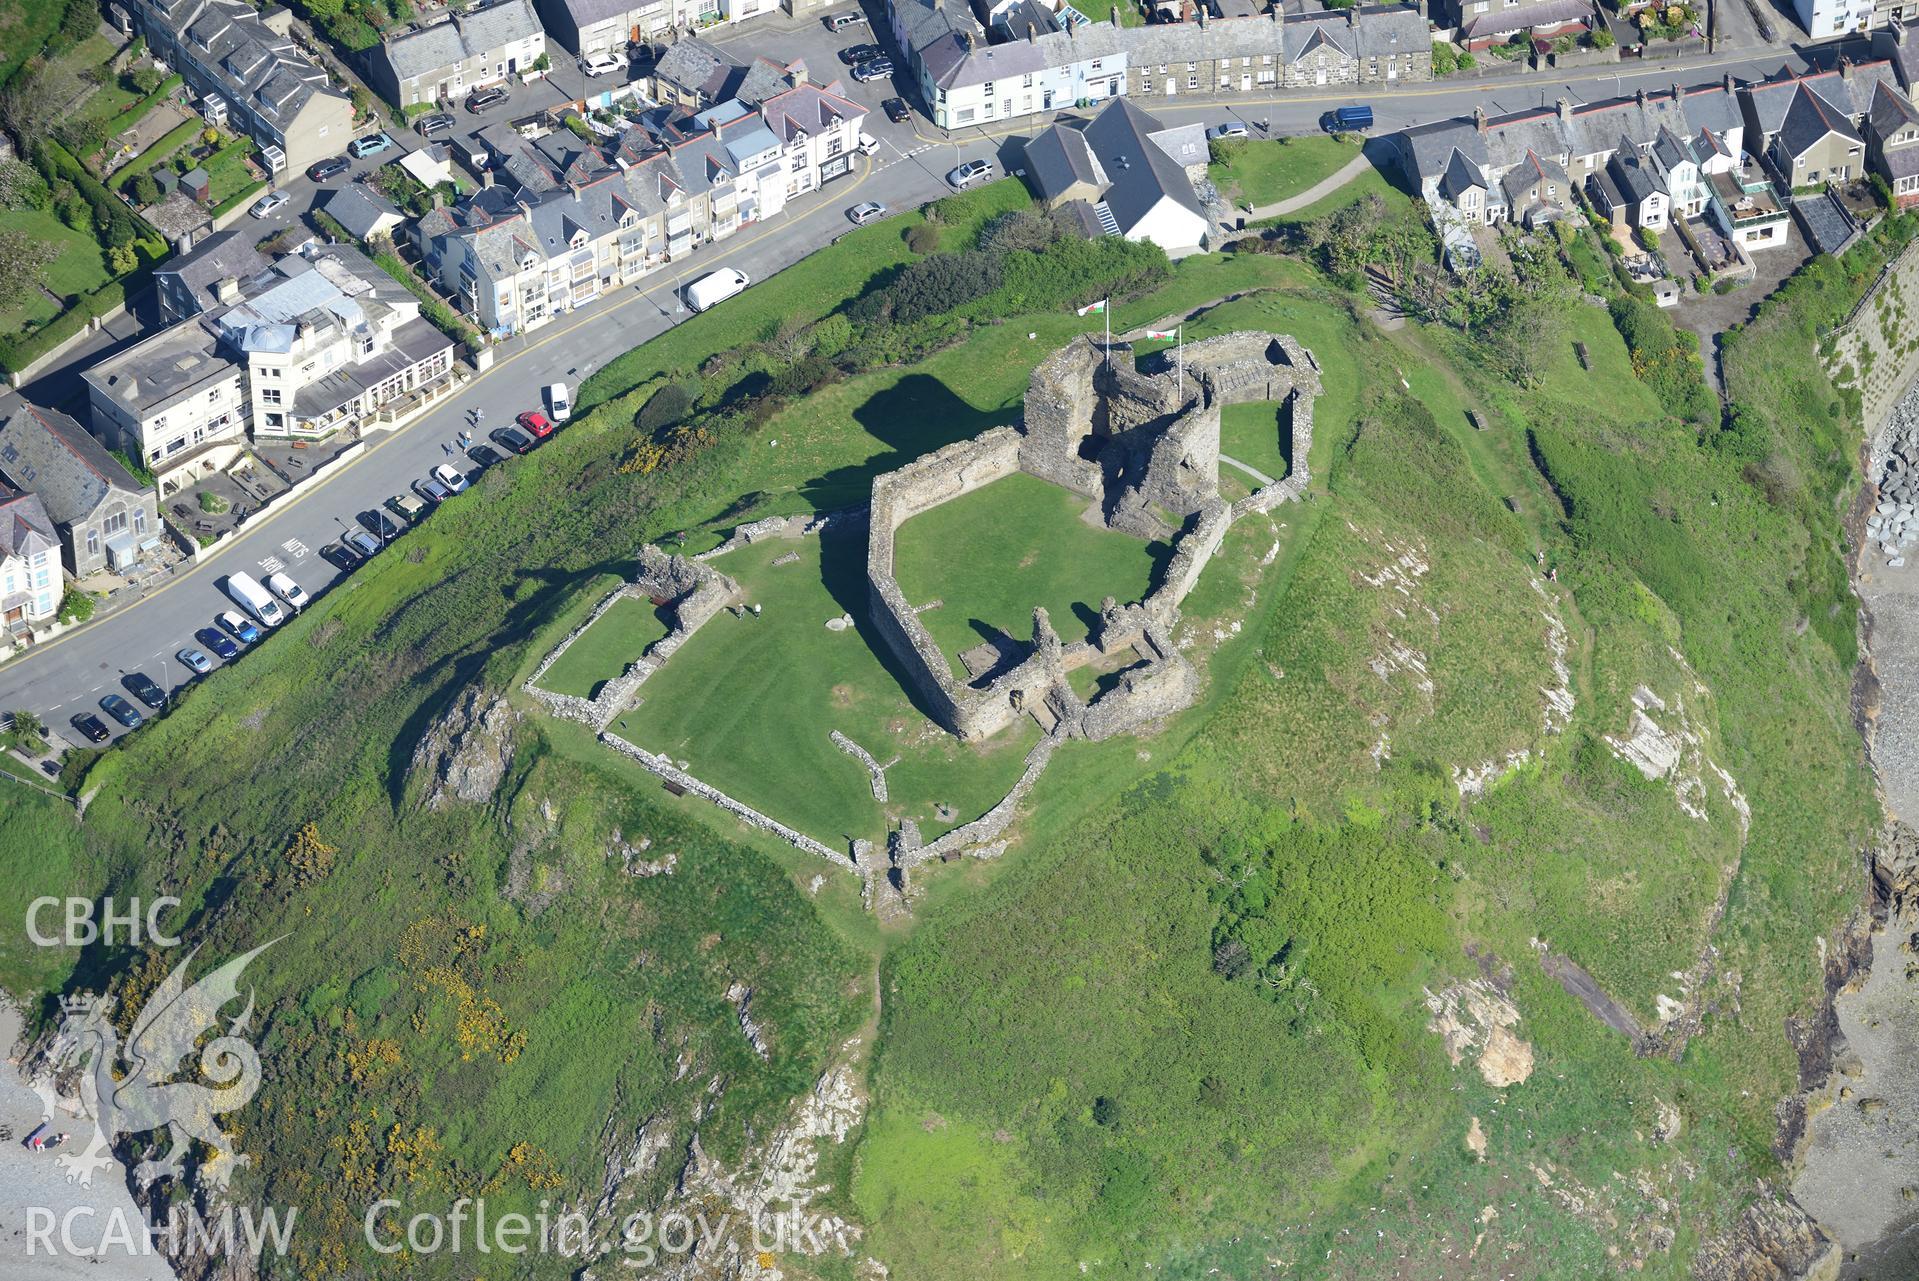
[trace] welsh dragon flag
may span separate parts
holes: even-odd
[[[1169,330],[1156,330],[1148,329],[1145,334],[1146,339],[1156,340],[1175,341],[1179,336],[1179,329]]]
[[[1107,311],[1108,300],[1102,299],[1077,309],[1076,314],[1083,317],[1092,314],[1103,314]]]

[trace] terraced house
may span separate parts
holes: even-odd
[[[953,129],[1091,103],[1125,94],[1141,97],[1253,94],[1272,89],[1430,80],[1431,43],[1426,20],[1413,5],[1376,5],[1331,12],[1285,13],[1282,6],[1243,17],[1211,18],[1200,8],[1190,19],[1132,28],[1089,21],[1062,0],[1005,0],[976,7],[963,0],[888,0],[891,23],[937,124]]]
[[[0,482],[0,652],[9,649],[55,618],[64,588],[59,561],[59,543],[41,500],[36,495],[19,492]]]
[[[688,257],[703,245],[782,212],[789,201],[850,172],[865,111],[831,84],[823,87],[801,82],[797,70],[757,107],[735,98],[669,122],[657,134],[637,127],[601,145],[585,145],[568,132],[528,140],[503,130],[484,135],[494,170],[512,183],[483,189],[454,207],[432,210],[414,229],[425,266],[483,329],[500,336],[533,329],[628,282]]]
[[[1698,217],[1714,211],[1716,182],[1734,192],[1753,172],[1745,151],[1748,134],[1740,90],[1729,78],[1719,83],[1575,105],[1561,98],[1557,105],[1490,117],[1483,112],[1408,129],[1392,137],[1399,163],[1436,211],[1480,225],[1510,221],[1532,226],[1568,215],[1582,191],[1597,211],[1623,229],[1662,229],[1674,218]],[[1729,212],[1721,209],[1715,216],[1730,231]]]
[[[79,579],[103,570],[122,571],[136,565],[162,534],[153,489],[136,480],[84,427],[62,412],[29,403],[13,392],[0,397],[0,481],[38,496],[58,535],[66,570]]]
[[[259,143],[266,166],[273,171],[298,170],[343,150],[352,137],[353,111],[350,100],[291,39],[291,12],[276,6],[263,13],[240,0],[120,0],[155,55],[173,67],[199,96],[208,119],[222,120]]]
[[[366,55],[367,80],[386,100],[401,108],[456,101],[475,89],[501,83],[532,68],[546,52],[546,35],[527,0],[499,0],[493,3],[386,40]]]

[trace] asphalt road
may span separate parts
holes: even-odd
[[[57,736],[80,742],[68,721],[78,712],[99,712],[98,701],[138,670],[170,689],[188,678],[175,653],[230,603],[221,587],[228,574],[283,570],[316,596],[341,576],[319,553],[359,519],[442,461],[471,407],[486,405],[485,431],[503,425],[520,409],[535,408],[538,388],[561,379],[574,386],[608,360],[657,335],[686,317],[677,292],[687,283],[723,265],[738,267],[758,282],[829,243],[849,228],[844,211],[858,201],[877,200],[898,212],[945,193],[944,174],[961,160],[985,156],[1013,169],[1035,122],[942,135],[917,115],[901,126],[887,121],[878,103],[900,91],[892,82],[858,85],[847,80],[846,91],[870,109],[866,129],[880,140],[880,150],[848,177],[793,205],[779,218],[707,247],[681,267],[620,290],[496,349],[496,362],[452,399],[396,431],[371,436],[363,454],[302,486],[256,517],[218,553],[137,601],[0,666],[0,709],[27,708],[40,714]],[[1549,104],[1562,95],[1579,102],[1732,75],[1754,79],[1801,59],[1770,51],[1638,68],[1628,65],[1556,79],[1535,76],[1488,82],[1445,82],[1363,96],[1375,109],[1378,134],[1484,107],[1493,113]],[[1322,113],[1355,97],[1331,93],[1217,100],[1163,99],[1141,104],[1169,121],[1242,119],[1270,136],[1313,132]],[[776,40],[785,57],[804,56],[819,81],[838,72],[840,47],[885,38],[861,27],[835,35],[810,22],[794,24]],[[258,229],[290,223],[324,192],[300,174],[281,184],[295,199]],[[767,41],[766,29],[746,28],[724,40],[744,54]],[[574,87],[561,83],[522,87],[533,96],[559,98]],[[324,188],[336,188],[389,157],[370,158]],[[514,102],[492,114],[520,114],[536,104],[516,93]]]
[[[30,651],[0,668],[0,709],[32,709],[67,743],[83,742],[69,722],[76,713],[93,712],[119,737],[120,727],[99,711],[98,701],[110,693],[130,697],[121,680],[140,671],[171,690],[190,676],[175,655],[184,646],[199,646],[192,634],[233,605],[222,588],[229,573],[283,571],[316,596],[342,576],[321,552],[372,510],[442,462],[456,461],[469,475],[479,470],[471,458],[446,453],[474,406],[487,409],[475,443],[525,409],[540,408],[538,389],[558,380],[576,386],[602,364],[688,318],[677,295],[684,285],[723,265],[738,267],[758,282],[852,229],[844,211],[861,200],[879,200],[895,211],[913,207],[946,191],[941,179],[885,143],[880,154],[825,190],[793,203],[784,215],[705,248],[678,268],[662,271],[496,348],[496,362],[441,405],[396,430],[370,435],[363,453],[300,486],[257,515],[213,555],[134,602]]]

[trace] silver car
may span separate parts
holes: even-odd
[[[994,169],[991,162],[984,160],[972,160],[963,163],[948,173],[945,180],[956,189],[963,189],[977,182],[990,178]]]
[[[869,201],[855,205],[848,210],[847,215],[854,224],[861,225],[885,217],[888,213],[886,206],[878,202]]]

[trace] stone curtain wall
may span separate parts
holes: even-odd
[[[968,740],[989,736],[1030,710],[1044,728],[1102,737],[1155,720],[1190,703],[1198,689],[1198,673],[1166,643],[1177,626],[1179,608],[1237,517],[1299,499],[1309,478],[1313,402],[1322,385],[1311,355],[1290,337],[1240,331],[1185,346],[1183,379],[1170,351],[1151,374],[1135,370],[1132,345],[1078,337],[1039,365],[1029,381],[1021,429],[999,428],[936,452],[875,480],[869,524],[869,610],[876,629],[902,665],[921,706],[948,731]],[[1018,470],[1102,502],[1109,527],[1145,536],[1163,529],[1155,507],[1199,518],[1175,543],[1172,563],[1139,607],[1111,607],[1099,644],[1102,653],[1144,637],[1145,670],[1132,672],[1090,705],[1060,694],[1067,670],[1086,659],[1082,646],[1063,647],[1042,610],[1035,610],[1032,655],[982,689],[958,680],[894,579],[894,541],[898,528],[911,517]],[[1225,404],[1266,400],[1291,406],[1292,466],[1287,477],[1230,506],[1218,494],[1220,411]],[[1106,486],[1106,471],[1128,479]]]
[[[868,559],[869,613],[876,629],[913,682],[920,701],[943,727],[967,739],[994,733],[1009,717],[996,722],[977,705],[978,697],[953,677],[950,664],[919,620],[894,578],[894,540],[898,529],[907,519],[1020,470],[1021,436],[1015,428],[1003,427],[946,447],[875,480],[869,512]]]
[[[1884,268],[1879,279],[1855,307],[1851,315],[1831,335],[1831,353],[1826,359],[1827,370],[1837,383],[1858,388],[1861,395],[1866,439],[1874,445],[1874,457],[1883,456],[1885,428],[1895,405],[1919,372],[1919,242],[1914,242]]]

